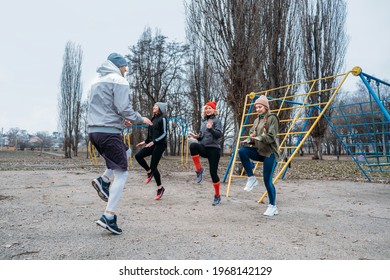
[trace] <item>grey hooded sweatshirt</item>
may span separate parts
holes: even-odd
[[[121,133],[123,128],[125,119],[129,120],[133,123],[143,123],[144,119],[139,113],[134,111],[131,102],[131,94],[128,82],[122,75],[118,67],[114,65],[111,61],[107,60],[97,69],[98,76],[91,86],[91,90],[89,98],[88,113],[87,119],[88,123],[88,133],[100,132],[107,133]]]

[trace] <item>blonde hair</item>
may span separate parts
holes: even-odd
[[[263,134],[266,134],[267,133],[267,129],[266,128],[269,115],[268,114],[268,109],[267,109],[265,114],[264,117],[264,123],[263,130]]]
[[[269,114],[269,109],[264,106],[264,107],[266,111],[264,114],[264,122],[262,134],[263,135],[267,133],[267,128],[266,128],[269,115],[268,112]],[[260,120],[257,124],[256,128],[254,129],[253,134],[252,136],[256,136],[256,133],[257,127],[260,123]]]
[[[206,115],[205,110],[207,106],[206,104],[203,108],[202,112],[201,116],[202,114],[202,117],[205,117]],[[219,116],[219,113],[217,109],[215,109],[213,115],[217,116],[218,114]]]

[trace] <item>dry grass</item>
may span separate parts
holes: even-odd
[[[53,153],[42,153],[38,151],[2,151],[0,154],[0,171],[35,170],[88,170],[100,172],[103,166],[103,160],[98,157],[99,165],[97,166],[92,164],[91,160],[86,158],[86,153],[80,153],[78,157],[74,157],[70,159],[65,159],[62,155],[57,152]],[[312,160],[309,156],[305,157],[297,156],[292,162],[291,167],[286,174],[285,179],[306,179],[329,180],[336,180],[357,181],[366,182],[367,180],[358,167],[349,156],[342,157],[338,160],[331,156],[325,156],[323,160]],[[164,157],[160,164],[160,170],[193,171],[193,166],[190,157],[187,164],[183,164],[181,157]],[[372,182],[390,184],[390,173],[375,173],[371,174]],[[220,167],[220,174],[221,180],[229,164],[230,156],[225,156],[221,158]],[[133,159],[130,170],[141,170],[141,168]],[[202,160],[207,165],[206,160]]]

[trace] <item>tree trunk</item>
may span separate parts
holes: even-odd
[[[313,137],[313,154],[312,159],[315,160],[321,160],[323,159],[322,154],[322,148],[323,138],[321,137]]]

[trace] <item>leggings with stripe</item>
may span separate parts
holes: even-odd
[[[248,177],[253,176],[253,173],[251,161],[252,160],[263,162],[263,178],[266,189],[268,194],[269,202],[272,205],[276,205],[276,190],[273,184],[273,176],[274,170],[276,166],[276,161],[274,153],[269,157],[267,157],[260,155],[255,147],[248,147],[244,146],[239,149],[239,156]]]

